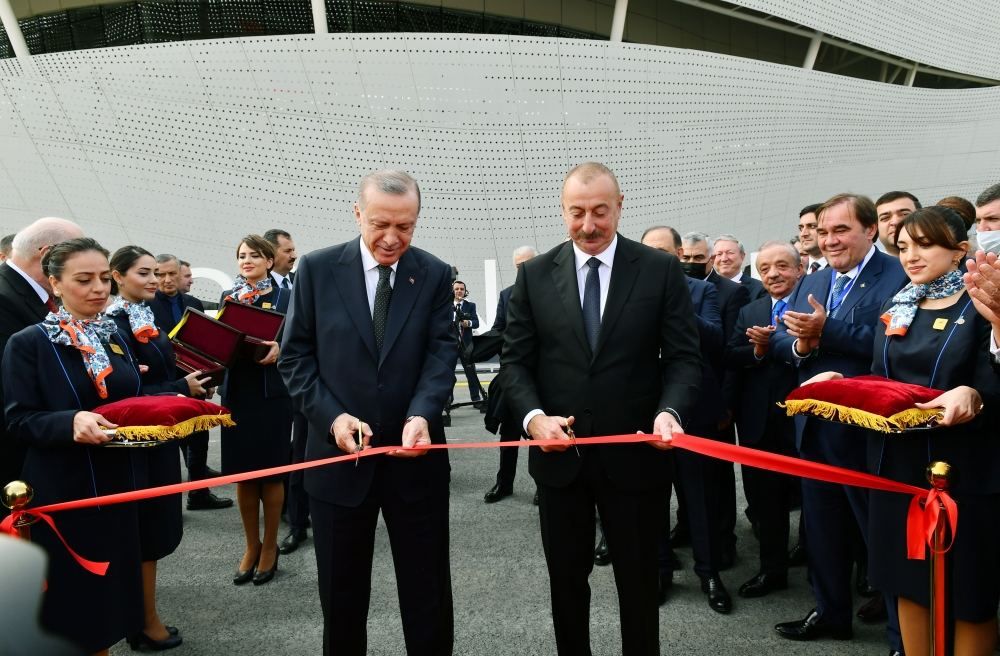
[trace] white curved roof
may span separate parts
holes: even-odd
[[[731,0],[736,4],[797,23],[805,27],[890,54],[947,70],[996,79],[1000,78],[1000,3],[991,0],[781,0]]]

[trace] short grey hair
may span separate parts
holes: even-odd
[[[741,255],[745,255],[745,249],[741,241],[735,236],[727,233],[728,234],[722,234],[715,238],[714,241],[716,243],[720,241],[730,241],[736,243],[739,249]]]
[[[405,171],[388,169],[370,173],[363,178],[359,184],[357,204],[363,210],[365,206],[365,193],[369,187],[373,186],[380,192],[393,195],[403,195],[415,190],[418,202],[418,213],[421,205],[421,195],[419,186],[416,180]]]
[[[72,221],[56,217],[45,217],[37,220],[17,233],[12,242],[12,254],[17,258],[29,261],[38,257],[41,249],[72,239],[83,237],[83,231],[80,226]]]
[[[513,251],[512,256],[513,260],[523,256],[527,256],[534,257],[538,255],[538,250],[534,247],[529,245],[525,245],[517,248]]]
[[[778,247],[784,248],[792,258],[793,262],[797,262],[801,264],[801,256],[797,249],[787,241],[775,240],[769,240],[761,244],[758,249],[758,254],[769,248]]]
[[[712,255],[714,251],[714,245],[715,241],[703,232],[693,231],[685,234],[682,238],[682,243],[691,243],[693,244],[702,243],[706,244],[709,255]]]
[[[155,260],[157,264],[162,264],[170,262],[177,262],[179,268],[181,263],[178,257],[172,254],[166,253],[156,255]]]
[[[976,204],[977,207],[981,207],[997,200],[1000,199],[1000,182],[989,187],[985,190],[977,197]]]

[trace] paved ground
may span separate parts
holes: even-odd
[[[534,486],[526,470],[526,454],[521,455],[514,496],[489,507],[482,502],[483,493],[493,484],[498,457],[495,451],[467,450],[452,454],[451,515],[451,550],[455,605],[455,654],[478,656],[516,654],[520,656],[555,653],[549,606],[548,583],[538,531],[536,508],[530,504]],[[178,551],[160,563],[159,604],[164,620],[181,628],[185,643],[171,653],[178,655],[320,655],[321,615],[316,588],[316,568],[311,540],[295,553],[281,558],[276,580],[262,587],[232,585],[231,578],[243,548],[238,512],[234,508],[220,511],[185,512],[185,537]],[[734,598],[734,613],[722,617],[709,609],[692,571],[689,549],[678,552],[688,569],[676,574],[673,596],[661,610],[661,649],[664,654],[759,654],[774,650],[784,655],[831,655],[885,654],[884,627],[855,624],[855,640],[848,642],[791,643],[775,636],[772,627],[775,622],[801,618],[813,604],[803,568],[793,569],[788,592],[756,600],[743,600],[734,595],[737,587],[757,571],[756,543],[740,510],[739,559],[734,569],[722,575]],[[379,655],[404,654],[392,564],[384,525],[379,525],[369,620],[369,653]],[[621,653],[617,601],[611,568],[596,568],[592,576],[592,642],[595,655]],[[479,412],[469,408],[455,410],[449,440],[476,441],[487,438]],[[209,461],[218,466],[218,436],[214,433]],[[112,654],[131,654],[124,642],[113,649]],[[234,496],[233,488],[217,489],[217,493]],[[468,393],[462,385],[455,392],[460,398]]]

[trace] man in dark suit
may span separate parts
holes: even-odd
[[[507,396],[526,433],[534,439],[561,439],[561,445],[530,450],[529,467],[539,489],[540,527],[549,575],[557,653],[587,656],[591,653],[589,633],[590,588],[587,580],[593,567],[596,503],[610,550],[619,597],[623,654],[659,654],[659,620],[657,604],[657,541],[665,519],[670,457],[663,449],[694,407],[700,370],[697,330],[689,296],[677,259],[617,235],[623,197],[614,174],[602,164],[591,162],[572,168],[563,183],[562,210],[570,240],[522,265],[509,301],[501,368],[508,376]],[[643,432],[656,434],[649,444],[573,447],[569,430],[580,436]]]
[[[710,458],[682,450],[675,454],[675,484],[677,488],[679,505],[683,505],[689,526],[695,572],[703,583],[710,607],[718,613],[730,613],[732,602],[719,573],[724,545],[711,520],[720,510],[720,505],[724,500],[719,494],[719,482],[713,476],[717,471]],[[715,286],[706,281],[685,276],[695,315],[702,357],[700,386],[702,390],[718,389],[721,379],[721,354],[724,344]],[[717,430],[716,424],[723,416],[718,399],[709,394],[701,394],[687,429],[694,435],[713,435]],[[681,236],[673,227],[659,226],[645,230],[641,240],[643,244],[674,255],[683,253]],[[660,601],[662,605],[672,584],[672,571],[678,561],[671,548],[666,525],[660,539]],[[667,506],[671,496],[668,487]]]
[[[515,479],[519,448],[500,448],[500,463],[495,484],[484,496],[485,503],[495,503],[513,494],[513,483]],[[499,430],[501,442],[521,440],[522,430],[519,418],[511,416],[505,403],[499,403],[502,399],[502,382],[494,378],[491,387],[490,401],[487,416],[494,415],[500,419]],[[513,289],[512,285],[500,291],[495,319],[491,331],[502,334],[506,326],[507,305]],[[530,246],[522,246],[515,250],[512,257],[516,272],[523,263],[538,255],[537,250]]]
[[[40,322],[48,313],[56,309],[47,276],[42,272],[41,259],[53,245],[66,240],[82,237],[83,233],[78,225],[68,220],[51,217],[37,220],[17,233],[12,243],[11,253],[4,264],[0,265],[0,362],[7,343],[11,336],[28,326]],[[7,434],[5,425],[0,425],[0,486],[20,478],[25,452],[23,445],[17,443]],[[0,506],[0,519],[10,511]],[[0,397],[0,409],[4,400]]]
[[[152,300],[148,302],[154,317],[154,321],[159,329],[169,334],[181,319],[187,306],[203,312],[204,307],[199,299],[180,290],[182,282],[180,261],[176,256],[169,254],[156,255],[155,277],[159,288]],[[219,476],[220,472],[210,469],[207,464],[207,456],[209,444],[209,431],[197,431],[185,440],[182,452],[188,471],[189,479],[194,481]],[[192,511],[228,508],[234,504],[232,499],[217,496],[208,489],[189,491],[187,501],[187,509]]]
[[[455,280],[452,285],[453,293],[453,321],[459,342],[458,346],[461,352],[460,358],[467,381],[471,400],[478,403],[482,400],[482,388],[477,375],[475,364],[470,357],[473,343],[473,330],[479,327],[479,319],[475,303],[467,300],[468,294],[467,284],[460,280]]]
[[[835,371],[847,377],[871,373],[874,337],[882,305],[908,281],[899,261],[882,253],[872,244],[877,232],[877,217],[874,204],[867,197],[841,193],[825,202],[817,211],[819,245],[830,267],[802,279],[788,302],[788,307],[772,338],[768,356],[777,362],[797,368],[800,384],[822,372]],[[856,527],[867,540],[868,493],[861,489],[804,479],[802,483],[802,507],[806,524],[810,578],[817,605],[801,620],[777,624],[775,630],[783,637],[795,640],[810,640],[825,636],[848,640],[852,635],[850,570],[852,565],[851,536]],[[802,458],[861,471],[866,471],[864,430],[811,418],[796,417],[796,445]]]
[[[743,269],[746,258],[745,248],[738,238],[730,234],[723,234],[715,238],[713,248],[714,256],[714,269],[721,277],[729,279],[747,288],[750,302],[768,295],[762,283],[750,275],[749,268]]]
[[[747,288],[720,275],[715,271],[715,244],[705,233],[691,232],[682,237],[683,251],[680,257],[682,265],[689,276],[707,281],[716,286],[722,322],[723,345],[732,333],[740,309],[751,301]],[[736,497],[734,468],[730,462],[714,459],[706,465],[718,483],[721,498],[719,511],[713,515],[713,524],[722,544],[721,569],[727,569],[732,566],[736,556]],[[725,398],[721,397],[711,410],[719,416],[714,426],[704,425],[702,436],[726,441],[735,444],[736,439],[731,419],[733,409],[724,405]],[[680,543],[686,535],[686,519],[679,511],[674,543]],[[719,366],[718,381],[722,380],[721,357],[716,360]]]
[[[420,209],[420,194],[416,181],[403,171],[380,171],[363,178],[354,210],[361,238],[310,253],[300,260],[285,328],[279,365],[290,393],[308,420],[307,461],[356,452],[364,446],[399,446],[393,453],[306,472],[324,623],[324,654],[365,655],[367,648],[367,623],[375,533],[380,510],[388,528],[395,569],[407,653],[433,656],[453,653],[453,619],[448,537],[449,465],[446,451],[419,449],[424,445],[445,443],[442,412],[454,385],[457,354],[452,324],[451,267],[424,251],[409,247]]]
[[[803,272],[802,261],[797,250],[787,242],[774,241],[762,244],[755,262],[769,296],[753,301],[742,308],[725,352],[727,370],[724,388],[729,405],[734,408],[734,422],[737,426],[740,444],[783,455],[795,455],[794,423],[777,404],[785,399],[790,391],[799,384],[795,367],[766,358],[770,338],[788,303],[789,298]],[[760,566],[758,574],[740,587],[739,594],[744,597],[759,597],[787,586],[789,523],[789,515],[793,486],[799,484],[797,479],[744,465],[742,469],[744,489],[749,505],[753,508],[760,541]]]

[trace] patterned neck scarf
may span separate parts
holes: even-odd
[[[272,284],[272,279],[269,275],[254,285],[250,284],[245,277],[241,275],[237,275],[234,281],[233,289],[226,298],[245,304],[253,304],[258,297],[270,291]]]
[[[119,296],[111,304],[104,313],[112,317],[123,314],[127,314],[131,330],[135,338],[141,343],[148,343],[149,339],[157,337],[159,332],[155,325],[154,315],[151,308],[147,306],[145,302],[133,303],[126,300]]]
[[[882,315],[881,320],[887,327],[885,332],[887,336],[904,336],[913,320],[917,312],[920,301],[926,298],[930,300],[948,297],[963,289],[964,285],[961,271],[953,270],[926,284],[917,284],[909,283],[892,298],[894,305]]]
[[[113,370],[104,346],[117,331],[114,321],[102,315],[92,320],[76,320],[65,308],[60,308],[58,312],[48,314],[41,324],[52,343],[75,347],[82,355],[85,367],[95,386],[100,398],[105,399],[108,395],[105,379]]]

